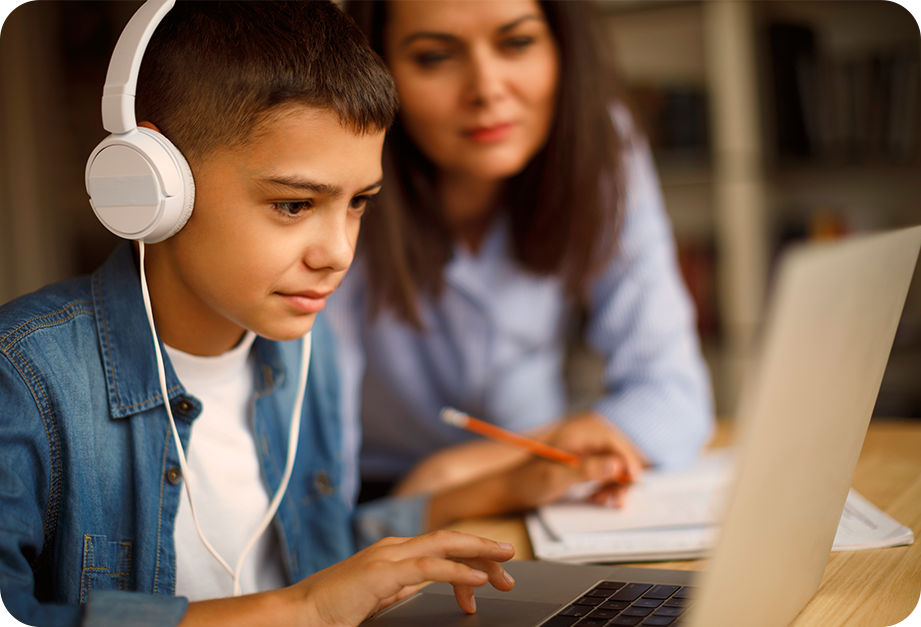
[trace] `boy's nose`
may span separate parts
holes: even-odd
[[[348,269],[354,257],[354,250],[356,237],[351,233],[350,226],[346,219],[338,218],[330,218],[312,234],[311,241],[304,253],[304,263],[313,270],[329,270],[340,272]]]

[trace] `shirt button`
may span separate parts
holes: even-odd
[[[177,466],[173,466],[167,470],[166,474],[166,478],[168,482],[172,485],[177,485],[181,482],[182,476],[181,469]]]
[[[333,487],[329,478],[326,472],[321,470],[316,473],[314,481],[314,486],[321,495],[326,496],[330,495],[333,491]]]
[[[188,399],[182,398],[176,403],[175,407],[175,411],[184,416],[190,414],[194,410],[194,406]]]

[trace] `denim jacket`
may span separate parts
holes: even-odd
[[[174,625],[184,616],[187,600],[175,597],[176,561],[173,533],[182,486],[179,464],[158,382],[156,363],[131,247],[126,242],[95,275],[59,283],[0,307],[0,594],[8,610],[19,620],[32,625],[117,624]],[[387,534],[411,535],[419,531],[423,501],[378,503],[356,517],[352,497],[341,489],[343,475],[356,461],[342,456],[342,427],[339,416],[339,381],[331,335],[318,316],[312,335],[311,363],[294,475],[273,522],[282,548],[282,558],[289,581],[293,583],[352,554],[357,547]],[[254,430],[261,469],[269,494],[277,490],[285,464],[289,416],[295,397],[301,341],[277,342],[257,338],[254,347],[257,365]],[[185,391],[164,354],[170,402],[184,448],[201,404]]]

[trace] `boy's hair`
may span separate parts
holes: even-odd
[[[201,160],[218,147],[243,147],[271,115],[295,104],[333,111],[344,125],[360,133],[388,130],[399,106],[392,79],[380,58],[372,51],[353,21],[332,3],[313,1],[274,2],[178,1],[159,24],[142,58],[136,95],[137,121],[151,121],[191,161]]]

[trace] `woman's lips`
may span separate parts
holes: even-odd
[[[332,292],[306,292],[293,294],[281,293],[278,295],[287,302],[292,307],[306,313],[315,313],[321,311],[325,306],[328,297]]]
[[[466,137],[477,143],[484,144],[494,143],[505,139],[512,131],[514,127],[514,123],[504,123],[486,127],[478,127],[466,130],[462,133]]]

